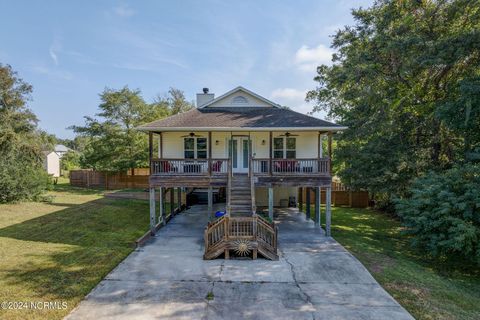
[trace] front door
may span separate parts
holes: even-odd
[[[249,154],[249,140],[247,137],[243,137],[233,136],[229,150],[229,155],[231,156],[232,164],[232,171],[235,173],[248,173],[249,159],[250,155]]]

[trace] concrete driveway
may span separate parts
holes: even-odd
[[[105,278],[67,318],[72,319],[287,319],[413,319],[373,278],[360,262],[333,239],[325,237],[322,230],[314,227],[313,222],[307,222],[303,215],[294,210],[284,210],[277,213],[276,220],[279,224],[280,261],[259,260],[202,260],[203,248],[203,232],[206,222],[206,206],[195,206],[171,220],[150,243],[132,253]]]

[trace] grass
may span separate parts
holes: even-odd
[[[429,258],[427,253],[413,249],[410,245],[409,238],[401,233],[402,229],[400,222],[393,218],[373,210],[366,209],[338,208],[332,208],[332,236],[361,261],[376,279],[395,299],[417,319],[480,319],[480,270],[472,266],[467,266],[461,262],[454,263],[436,260]]]
[[[30,202],[4,205],[0,205],[0,301],[53,302],[67,302],[67,308],[60,310],[0,310],[0,319],[60,319],[70,312],[94,286],[134,249],[134,241],[149,229],[148,201],[115,199],[104,198],[101,190],[90,190],[71,187],[61,180],[48,195],[52,197],[52,203]]]

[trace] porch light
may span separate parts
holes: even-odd
[[[219,140],[216,140],[215,143],[215,145],[219,145]]]
[[[265,145],[266,143],[265,139],[264,141],[263,139],[261,142],[261,145]]]

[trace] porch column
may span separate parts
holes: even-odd
[[[172,218],[174,216],[174,212],[175,208],[174,203],[175,199],[174,198],[174,188],[170,188],[170,213]]]
[[[271,130],[269,133],[269,174],[272,175],[273,171],[272,165],[273,151],[273,134]]]
[[[330,186],[326,188],[326,236],[331,236],[331,186]]]
[[[182,200],[181,187],[178,187],[177,190],[178,205],[179,211],[182,209]]]
[[[316,187],[315,190],[315,219],[314,221],[316,226],[320,226],[320,203],[321,189],[320,187]]]
[[[303,187],[299,187],[298,198],[298,206],[300,213],[303,209]]]
[[[159,134],[159,143],[158,154],[158,158],[163,159],[163,136],[161,131]]]
[[[306,208],[305,212],[307,221],[309,218],[310,220],[311,209],[310,204],[311,206],[311,198],[310,200],[311,193],[311,189],[308,187],[306,187]]]
[[[214,217],[213,212],[213,189],[210,185],[209,187],[208,190],[208,213],[211,221]]]
[[[149,168],[150,176],[152,173],[152,167],[153,149],[153,133],[151,132],[149,132]]]
[[[163,187],[159,187],[159,222],[163,222],[162,223],[164,226],[166,223],[166,216],[164,208],[164,189]]]
[[[330,176],[332,173],[332,158],[333,160],[332,151],[332,132],[329,132],[328,135],[328,149],[329,159],[329,170]]]
[[[211,171],[212,167],[211,163],[212,153],[212,133],[210,130],[208,133],[208,175],[211,176]]]
[[[155,235],[155,226],[156,222],[155,211],[155,189],[154,187],[150,187],[149,189],[150,203],[150,231],[152,235]]]
[[[271,185],[268,190],[268,209],[269,217],[273,222],[273,188]]]

